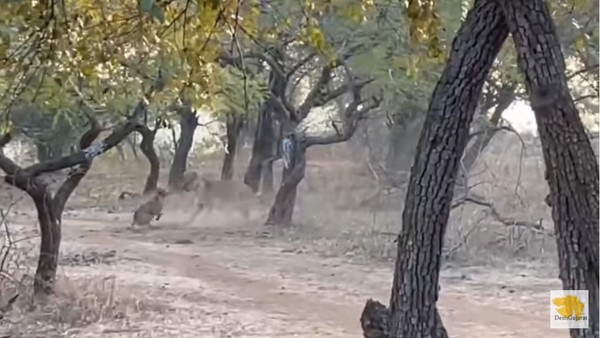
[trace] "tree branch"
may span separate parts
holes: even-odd
[[[451,206],[451,210],[456,208],[468,202],[480,206],[487,208],[487,213],[493,218],[497,221],[507,226],[518,226],[525,227],[539,231],[543,232],[546,230],[543,226],[543,219],[541,219],[537,222],[535,222],[524,220],[517,220],[511,217],[506,217],[500,214],[493,204],[493,203],[485,200],[481,198],[476,198],[470,195],[466,195],[459,198],[454,201]]]
[[[573,99],[574,102],[577,102],[582,101],[587,99],[591,99],[598,98],[598,95],[596,94],[589,94],[587,95],[583,95]]]
[[[96,144],[91,144],[77,152],[73,154],[39,163],[34,164],[24,169],[24,175],[35,177],[41,174],[55,171],[77,165],[85,165],[96,157],[106,152],[114,147],[134,131],[136,127],[142,123],[142,119],[147,116],[147,111],[150,100],[154,94],[164,89],[164,81],[159,73],[158,78],[148,91],[146,91],[136,106],[126,122],[113,129],[112,133]]]
[[[86,162],[74,170],[70,171],[67,177],[58,189],[52,200],[52,204],[54,209],[54,213],[59,219],[70,196],[91,167],[91,162]],[[86,114],[87,117],[90,124],[90,129],[88,130],[81,136],[79,145],[80,149],[84,149],[90,146],[99,135],[101,133],[102,129],[98,121],[90,114]]]
[[[346,62],[362,45],[357,45],[350,48],[335,60],[327,63],[322,69],[319,77],[316,83],[308,94],[303,102],[298,109],[299,120],[303,120],[310,112],[312,108],[321,106],[328,102],[336,98],[348,91],[358,91],[365,85],[373,81],[374,80],[369,80],[357,83],[355,77],[350,70]],[[332,74],[333,70],[341,66],[344,67],[348,81],[347,83],[332,91],[326,93],[325,91],[332,79]]]
[[[567,81],[568,81],[577,76],[584,73],[589,72],[593,70],[596,72],[598,71],[599,66],[598,64],[594,64],[589,66],[588,66],[578,70],[571,73],[566,76]]]
[[[373,97],[371,101],[367,104],[358,109],[358,107],[361,103],[357,104],[354,102],[349,105],[345,110],[341,128],[332,120],[332,127],[335,131],[335,133],[327,135],[311,136],[306,136],[306,141],[307,147],[314,145],[323,145],[344,142],[350,139],[354,134],[358,126],[358,122],[366,117],[369,112],[379,106],[382,100],[381,98]]]
[[[333,120],[331,124],[336,133],[323,136],[304,136],[307,147],[314,145],[322,145],[334,143],[344,142],[351,138],[355,131],[360,120],[364,119],[371,110],[377,108],[381,103],[382,97],[373,96],[369,103],[365,104],[362,99],[361,92],[364,86],[373,80],[361,81],[357,81],[357,77],[353,74],[347,63],[343,60],[338,60],[338,64],[342,66],[348,79],[346,83],[341,88],[348,88],[352,96],[352,102],[346,107],[341,115],[342,121],[342,126],[341,130]]]

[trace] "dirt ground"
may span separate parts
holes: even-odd
[[[396,249],[392,234],[399,230],[402,192],[387,198],[390,211],[374,207],[358,208],[359,202],[373,193],[372,179],[364,169],[353,169],[353,163],[311,159],[306,177],[301,186],[292,229],[274,229],[263,226],[264,215],[253,215],[251,220],[245,220],[235,213],[202,214],[192,221],[184,200],[172,200],[166,207],[164,217],[152,228],[138,233],[127,230],[135,204],[116,206],[116,196],[123,191],[139,191],[146,174],[145,162],[141,161],[141,169],[123,168],[117,173],[115,161],[97,162],[69,201],[63,220],[63,238],[56,295],[45,300],[30,300],[31,276],[39,250],[37,224],[30,199],[24,198],[19,204],[18,210],[10,215],[10,230],[14,239],[24,238],[18,245],[19,256],[8,260],[22,263],[3,268],[14,274],[7,277],[0,273],[0,306],[16,291],[1,281],[19,281],[23,287],[15,307],[3,314],[0,308],[0,336],[13,338],[94,337],[349,337],[362,337],[359,319],[365,301],[370,297],[388,304]],[[451,337],[482,338],[507,337],[568,337],[568,331],[549,329],[549,290],[561,289],[557,274],[556,252],[547,205],[542,202],[547,190],[538,155],[519,165],[520,148],[517,140],[509,155],[492,154],[484,161],[485,173],[479,193],[489,197],[499,211],[509,217],[545,220],[546,233],[498,224],[479,208],[471,206],[453,211],[444,249],[451,249],[443,264],[439,305],[442,317]]]
[[[112,259],[89,264],[63,264],[60,272],[72,281],[89,279],[111,281],[111,306],[124,308],[123,312],[111,311],[112,318],[102,318],[91,324],[41,330],[34,325],[26,328],[14,317],[8,316],[8,337],[315,337],[361,337],[359,317],[366,298],[375,298],[387,303],[392,275],[392,264],[355,264],[343,258],[326,258],[312,253],[275,235],[270,236],[259,222],[224,221],[223,215],[206,215],[189,224],[181,224],[182,215],[167,215],[152,229],[138,233],[125,230],[131,214],[82,213],[63,220],[63,257],[95,249],[96,254],[114,250]],[[446,267],[442,273],[440,308],[445,323],[452,337],[567,337],[566,331],[548,329],[548,290],[560,288],[557,279],[536,277],[536,267],[513,266],[503,269]],[[27,215],[21,215],[18,223],[25,225],[34,223]]]

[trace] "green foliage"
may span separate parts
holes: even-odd
[[[82,129],[87,122],[81,116],[67,110],[63,110],[54,112],[44,112],[36,107],[29,105],[21,104],[15,108],[20,111],[16,114],[12,114],[12,118],[13,130],[18,134],[23,134],[32,140],[38,149],[38,155],[40,160],[44,160],[61,156],[69,152],[71,148],[77,141],[82,133]]]
[[[163,77],[158,106],[170,105],[183,93],[197,107],[208,103],[218,89],[218,67],[214,61],[221,51],[223,42],[229,39],[233,25],[232,18],[238,14],[245,16],[246,20],[234,23],[252,30],[253,20],[247,10],[238,8],[238,1],[204,1],[192,2],[181,0],[164,2],[153,0],[129,0],[118,2],[105,1],[73,0],[61,2],[0,2],[0,70],[9,84],[0,98],[0,106],[3,111],[18,99],[35,102],[46,112],[59,111],[81,100],[66,93],[76,85],[84,95],[88,104],[110,112],[115,117],[134,104],[155,84],[160,69]]]
[[[215,109],[214,113],[218,116],[223,116],[227,114],[245,115],[250,118],[256,114],[260,105],[268,98],[268,84],[264,78],[264,74],[260,74],[250,77],[241,70],[231,67],[221,69],[219,81],[221,85],[221,90],[218,94],[218,102],[214,105]]]
[[[301,68],[291,82],[305,76],[314,76],[318,64],[351,47],[360,47],[349,64],[358,74],[376,79],[366,90],[365,96],[384,93],[383,111],[401,114],[424,110],[445,61],[448,46],[465,15],[465,9],[471,7],[473,0],[427,1],[348,0],[308,1],[285,0],[266,2],[257,0],[237,1],[202,0],[197,2],[144,0],[107,1],[71,0],[63,2],[0,1],[0,111],[20,101],[33,102],[45,113],[77,129],[80,124],[68,122],[80,118],[82,109],[92,110],[104,119],[116,119],[133,108],[142,95],[159,82],[161,89],[150,100],[152,113],[171,119],[175,116],[169,108],[183,95],[197,108],[212,109],[217,119],[228,114],[253,114],[267,97],[268,67],[263,63],[247,61],[240,69],[222,69],[215,61],[224,50],[234,54],[258,53],[286,54],[280,61],[286,70],[311,53],[318,56]],[[598,27],[597,5],[589,0],[564,0],[550,3],[566,55],[584,65],[598,64]],[[520,82],[514,48],[507,43],[497,61],[491,78],[496,84]],[[588,72],[597,88],[597,71]],[[286,89],[293,100],[297,95],[290,86]],[[73,88],[77,88],[82,95],[73,95]],[[2,128],[9,126],[4,119]]]

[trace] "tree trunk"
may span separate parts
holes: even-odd
[[[538,127],[546,168],[546,177],[550,190],[547,200],[551,206],[558,248],[560,276],[564,290],[589,290],[590,329],[570,329],[571,337],[598,337],[599,333],[598,303],[599,263],[599,235],[598,164],[575,105],[569,91],[565,74],[565,64],[559,41],[551,15],[543,0],[511,0],[499,3],[504,13],[516,47],[519,67],[525,76],[525,82]]]
[[[168,183],[170,188],[175,190],[179,190],[181,185],[184,173],[186,169],[189,152],[193,144],[194,134],[198,124],[196,113],[191,108],[187,107],[180,112],[180,124],[181,130],[179,139],[177,143],[173,160],[170,170]]]
[[[140,148],[142,152],[146,157],[150,165],[150,171],[147,177],[143,191],[143,195],[147,195],[153,192],[157,189],[160,172],[160,162],[154,147],[154,143],[156,132],[150,129],[144,125],[139,125],[136,129],[142,136],[142,140],[140,144]]]
[[[263,162],[262,166],[261,185],[261,192],[263,196],[268,197],[272,197],[275,191],[274,184],[273,160],[270,160]],[[279,154],[279,148],[282,137],[283,132],[281,123],[278,119],[274,119],[273,124],[273,138],[271,144],[271,159],[274,155]]]
[[[398,249],[390,305],[390,337],[448,337],[437,308],[439,275],[444,235],[449,216],[459,162],[468,141],[470,125],[488,72],[508,33],[502,13],[493,0],[476,0],[474,7],[468,15],[454,40],[447,65],[434,91],[419,141],[410,179],[402,220],[402,231],[398,238]]]
[[[33,198],[37,213],[41,236],[40,252],[34,282],[34,294],[51,294],[56,278],[59,252],[61,240],[61,222],[55,213],[53,202],[50,194],[46,193],[47,187],[44,186],[42,193],[36,193],[30,194]]]
[[[275,131],[275,114],[280,113],[275,104],[274,100],[284,97],[287,86],[287,79],[274,70],[269,73],[269,83],[270,91],[274,97],[267,99],[263,104],[258,115],[251,158],[244,177],[244,183],[250,187],[254,193],[258,192],[261,179],[262,177],[264,183],[263,169],[266,160],[275,155],[273,150],[276,145],[277,139]],[[279,51],[275,51],[273,56],[276,62],[282,62],[285,56]],[[272,172],[272,164],[270,164]]]
[[[34,294],[48,294],[52,293],[56,277],[61,238],[62,213],[68,199],[90,168],[92,164],[89,160],[75,168],[71,169],[66,179],[61,185],[53,197],[47,184],[37,177],[34,170],[25,170],[3,155],[0,150],[0,166],[6,174],[4,181],[26,192],[33,200],[37,211],[41,237],[40,253],[34,281]],[[79,148],[83,149],[88,148],[101,132],[100,126],[95,120],[91,119],[91,128],[81,136]],[[9,137],[3,136],[0,142],[0,149],[8,142]]]
[[[250,187],[254,193],[259,192],[259,186],[262,174],[264,161],[272,155],[272,145],[274,141],[273,118],[273,114],[274,110],[271,102],[267,101],[263,105],[259,113],[258,117],[251,158],[244,177],[244,183]]]
[[[273,161],[268,161],[262,164],[261,187],[261,192],[266,196],[272,195],[274,191],[274,184],[273,165]]]
[[[227,145],[227,151],[224,157],[223,162],[221,173],[221,180],[230,180],[233,178],[234,168],[234,163],[238,142],[239,137],[243,126],[243,117],[232,113],[230,113],[227,118],[226,129]]]
[[[282,181],[280,186],[276,194],[274,201],[267,218],[266,225],[277,225],[286,226],[291,225],[296,199],[298,183],[299,184],[305,176],[306,160],[306,148],[299,143],[296,154],[296,158],[294,166],[283,170]]]

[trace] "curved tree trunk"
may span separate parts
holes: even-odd
[[[160,173],[160,162],[154,147],[154,142],[157,129],[153,130],[144,125],[141,125],[136,128],[136,131],[142,135],[142,140],[140,144],[140,148],[143,153],[147,158],[150,165],[150,171],[148,175],[144,186],[143,193],[145,196],[157,190],[158,181]]]
[[[53,196],[48,185],[32,171],[24,170],[3,155],[0,150],[0,166],[6,173],[5,182],[25,191],[33,200],[37,211],[41,237],[40,252],[34,282],[34,294],[49,294],[53,292],[56,276],[61,239],[62,214],[68,199],[91,167],[91,161],[88,161],[76,168],[71,169],[66,179]],[[92,127],[80,137],[80,149],[84,149],[90,146],[100,133],[101,129],[97,121],[91,119]],[[0,142],[0,148],[9,142],[9,137],[3,136]]]
[[[398,238],[398,251],[394,275],[390,305],[390,337],[448,337],[436,306],[439,289],[439,275],[444,235],[449,217],[455,182],[460,160],[468,141],[470,125],[488,72],[508,33],[501,11],[495,4],[495,0],[476,0],[474,7],[468,14],[453,43],[447,65],[434,91],[420,138],[408,188],[402,220],[402,231]]]
[[[298,144],[295,163],[293,167],[283,170],[282,181],[275,197],[274,201],[267,218],[266,225],[279,225],[286,226],[291,225],[296,199],[298,183],[299,184],[305,176],[306,162],[306,148],[300,144]]]
[[[546,199],[552,208],[559,258],[560,277],[564,290],[589,290],[589,329],[570,329],[571,337],[598,337],[599,333],[598,303],[599,263],[599,236],[598,163],[568,88],[565,72],[565,64],[559,41],[551,15],[543,0],[512,0],[499,3],[505,14],[516,48],[520,70],[525,74],[525,81],[537,122],[546,168],[546,177],[551,193]]]
[[[196,113],[190,108],[190,107],[180,110],[180,122],[181,132],[176,147],[173,162],[170,169],[168,182],[170,189],[179,190],[182,182],[183,176],[186,170],[189,153],[193,144],[194,134],[198,124]]]
[[[221,173],[221,180],[230,180],[233,178],[234,168],[234,163],[238,142],[239,137],[244,124],[244,117],[231,113],[227,115],[226,129],[227,145],[226,143],[227,151],[224,156],[223,163]]]

